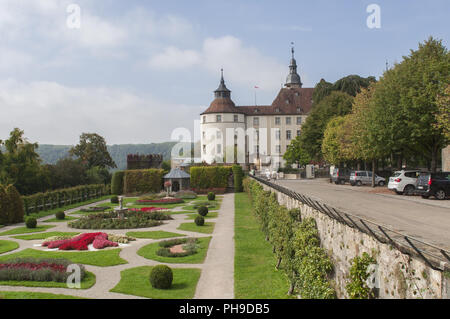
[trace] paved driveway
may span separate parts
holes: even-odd
[[[439,201],[435,200],[426,200],[419,197],[410,197],[391,194],[381,194],[373,193],[373,189],[366,187],[353,187],[346,185],[337,185],[329,183],[329,180],[321,179],[314,180],[281,180],[275,181],[280,185],[322,201],[345,212],[360,216],[406,234],[440,246],[450,250],[450,200]]]

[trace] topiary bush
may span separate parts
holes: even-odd
[[[173,279],[173,273],[171,268],[165,265],[157,265],[152,268],[150,275],[150,282],[153,288],[160,289],[167,289],[171,288]]]
[[[60,211],[55,214],[56,219],[60,220],[64,220],[66,216],[65,215],[64,211]]]
[[[208,200],[211,201],[215,200],[215,193],[213,192],[209,192],[207,195]]]
[[[233,171],[234,183],[235,192],[242,192],[243,190],[243,171],[241,166],[239,165],[233,165],[232,170]]]
[[[32,217],[28,217],[26,220],[25,225],[26,223],[26,227],[32,229],[37,227],[37,222],[36,218]]]
[[[119,199],[117,195],[113,195],[115,196],[112,196],[110,200],[112,202],[110,203],[117,204],[119,203]]]
[[[111,193],[114,195],[122,195],[123,193],[123,184],[124,172],[122,171],[117,171],[113,174],[111,184]]]
[[[203,206],[202,206],[198,208],[198,211],[199,215],[203,216],[203,217],[207,215],[209,211],[208,208],[209,207]]]
[[[205,222],[205,220],[203,216],[200,215],[196,217],[195,220],[195,224],[198,226],[203,226]]]

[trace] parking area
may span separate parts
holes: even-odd
[[[300,193],[324,202],[343,211],[368,219],[397,231],[440,246],[450,250],[450,200],[423,199],[419,196],[411,196],[397,195],[385,187],[378,187],[341,185],[330,184],[328,179],[319,179],[309,180],[304,179],[300,180],[277,180],[276,183]]]

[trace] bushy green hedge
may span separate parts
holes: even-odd
[[[164,171],[161,169],[146,169],[142,170],[128,170],[124,172],[124,181],[123,192],[124,194],[147,193],[151,192],[156,193],[160,192],[163,187],[163,181]]]
[[[228,185],[228,178],[232,173],[232,166],[200,166],[196,167],[190,167],[190,182],[191,188],[196,189],[226,188]]]
[[[111,184],[111,194],[116,195],[122,195],[123,193],[123,187],[124,171],[117,171],[113,174]]]
[[[40,211],[49,210],[71,204],[85,201],[91,199],[100,197],[109,194],[110,190],[109,185],[97,184],[92,185],[83,185],[70,188],[61,189],[44,193],[39,193],[28,196],[24,196],[22,197],[24,204],[26,214],[37,213]]]
[[[243,190],[243,183],[242,185],[243,179],[243,170],[241,166],[239,165],[233,165],[232,169],[233,171],[234,180],[234,184],[235,192],[242,192]]]
[[[288,293],[292,294],[296,289],[303,299],[316,299],[335,298],[336,294],[328,278],[333,268],[331,261],[325,250],[320,247],[320,240],[315,220],[311,218],[306,218],[301,221],[299,210],[289,210],[278,203],[275,194],[264,190],[260,184],[247,178],[244,184],[246,190],[252,200],[254,212],[268,241],[273,245],[273,250],[278,260],[277,267],[285,273],[291,285]]]
[[[23,222],[24,214],[24,204],[22,199],[16,188],[12,185],[4,186],[0,185],[0,224],[5,225]]]

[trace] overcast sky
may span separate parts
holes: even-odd
[[[431,35],[444,40],[447,47],[450,31],[450,0],[371,1],[349,0],[292,1],[230,0],[153,1],[85,0],[0,0],[0,139],[6,139],[14,126],[22,129],[30,141],[45,144],[76,144],[82,132],[95,132],[105,137],[108,144],[169,142],[173,128],[185,127],[191,130],[200,113],[207,108],[219,83],[220,69],[224,68],[226,82],[236,105],[253,105],[256,84],[258,104],[271,104],[287,75],[290,56],[290,43],[295,42],[296,57],[304,87],[312,87],[322,78],[331,82],[350,74],[379,77],[385,68],[386,58],[391,65]],[[373,2],[381,7],[381,28],[368,28],[366,8]],[[67,20],[73,15],[66,10],[72,2],[81,8],[81,28],[68,28]]]

